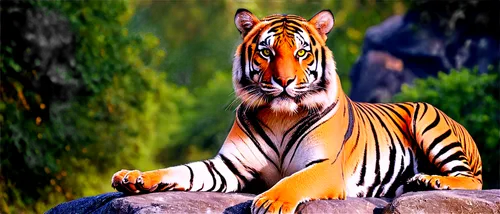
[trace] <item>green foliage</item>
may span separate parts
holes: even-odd
[[[93,1],[79,2],[57,1],[40,1],[30,3],[29,8],[48,8],[67,17],[75,34],[75,67],[73,71],[60,71],[66,74],[76,73],[82,85],[82,91],[66,99],[61,99],[39,95],[44,92],[31,84],[41,81],[38,76],[32,74],[32,66],[15,57],[4,55],[2,71],[2,93],[0,105],[2,133],[0,155],[1,167],[0,182],[0,213],[32,212],[41,213],[58,203],[80,197],[112,191],[109,180],[113,172],[125,167],[148,169],[161,167],[149,157],[156,157],[156,152],[170,142],[173,134],[181,129],[181,117],[182,111],[192,105],[191,94],[186,89],[166,83],[166,72],[159,72],[158,67],[166,54],[159,46],[159,40],[151,34],[139,34],[129,35],[126,25],[128,19],[133,13],[134,6],[122,1]],[[57,88],[50,93],[57,93]],[[10,46],[1,46],[6,49]]]
[[[449,116],[464,126],[472,136],[478,146],[483,162],[483,172],[484,188],[500,188],[499,173],[500,140],[500,101],[499,92],[500,72],[490,72],[490,74],[478,74],[477,69],[473,71],[467,69],[463,69],[459,71],[453,71],[449,74],[439,73],[437,78],[431,78],[415,81],[414,86],[403,85],[402,92],[395,96],[394,100],[399,102],[410,101],[427,102],[439,108]]]
[[[378,24],[391,15],[405,13],[407,4],[403,1],[354,1],[350,0],[328,1],[264,1],[260,0],[248,2],[218,1],[176,1],[168,2],[158,1],[142,1],[136,14],[132,19],[130,25],[134,31],[153,32],[161,41],[161,46],[167,50],[168,56],[162,65],[169,73],[169,80],[177,84],[184,85],[191,90],[198,87],[205,87],[208,80],[212,78],[214,71],[231,72],[232,65],[231,60],[237,44],[241,42],[241,38],[234,24],[233,18],[237,8],[247,8],[260,18],[272,14],[297,14],[309,19],[317,12],[324,9],[331,9],[335,17],[335,25],[327,40],[327,44],[333,52],[337,63],[337,71],[341,78],[344,90],[348,92],[350,88],[349,73],[352,65],[360,54],[364,33],[368,27]],[[226,92],[231,94],[231,89]]]
[[[231,73],[225,72],[215,72],[213,78],[208,80],[206,87],[195,89],[193,94],[195,98],[193,105],[182,114],[183,123],[182,131],[177,134],[172,143],[168,145],[163,149],[164,151],[159,153],[158,160],[166,165],[172,165],[184,163],[191,161],[206,159],[214,156],[224,141],[234,120],[235,114],[234,110],[239,103],[232,94],[227,92],[232,90]],[[187,154],[181,157],[177,154]]]

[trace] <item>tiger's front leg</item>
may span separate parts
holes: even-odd
[[[238,180],[219,157],[209,160],[194,162],[189,164],[166,168],[157,170],[142,172],[138,170],[122,170],[115,173],[112,178],[112,186],[119,191],[132,194],[173,190],[178,191],[203,191],[232,192],[237,191],[238,185]]]
[[[289,176],[276,183],[272,188],[256,197],[253,202],[252,207],[252,213],[294,213],[298,205],[302,202],[318,199],[345,199],[346,195],[344,181],[341,164],[337,163],[333,164],[329,161],[325,161],[308,167]]]

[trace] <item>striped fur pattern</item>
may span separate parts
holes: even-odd
[[[333,28],[334,20],[330,10],[322,11],[309,20],[293,15],[273,15],[260,20],[247,10],[239,9],[235,17],[235,23],[243,38],[243,42],[236,51],[233,67],[233,82],[236,93],[242,101],[236,112],[236,119],[218,154],[212,159],[152,171],[122,170],[113,175],[112,184],[119,191],[131,193],[142,193],[173,190],[184,191],[245,192],[261,193],[253,200],[252,213],[293,213],[301,202],[318,199],[344,199],[348,196],[357,197],[395,197],[410,189],[482,189],[481,160],[476,145],[466,129],[429,103],[418,103],[372,104],[353,102],[342,91],[332,54],[325,44],[327,33]]]

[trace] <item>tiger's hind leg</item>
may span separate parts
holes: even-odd
[[[429,164],[433,165],[440,172],[439,175],[427,175],[425,171],[417,174],[408,180],[409,185],[414,185],[428,189],[482,189],[481,160],[477,148],[472,138],[465,129],[465,128],[450,118],[442,112],[429,104],[423,103],[416,103],[412,120],[413,133],[418,147],[426,157],[419,158],[427,158]]]
[[[460,176],[454,177],[450,176],[430,175],[423,174],[419,173],[414,176],[408,180],[408,183],[412,183],[422,188],[427,189],[445,190],[454,189],[481,189],[482,183],[477,179],[472,177]]]

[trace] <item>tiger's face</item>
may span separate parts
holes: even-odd
[[[247,10],[239,9],[235,16],[235,23],[243,38],[243,42],[237,49],[233,66],[233,82],[236,93],[247,108],[270,107],[272,111],[294,113],[301,109],[318,110],[335,102],[337,91],[337,85],[334,62],[330,50],[325,46],[326,34],[333,28],[334,20],[331,11],[321,11],[308,21],[301,17],[293,15],[271,15],[260,20]]]

